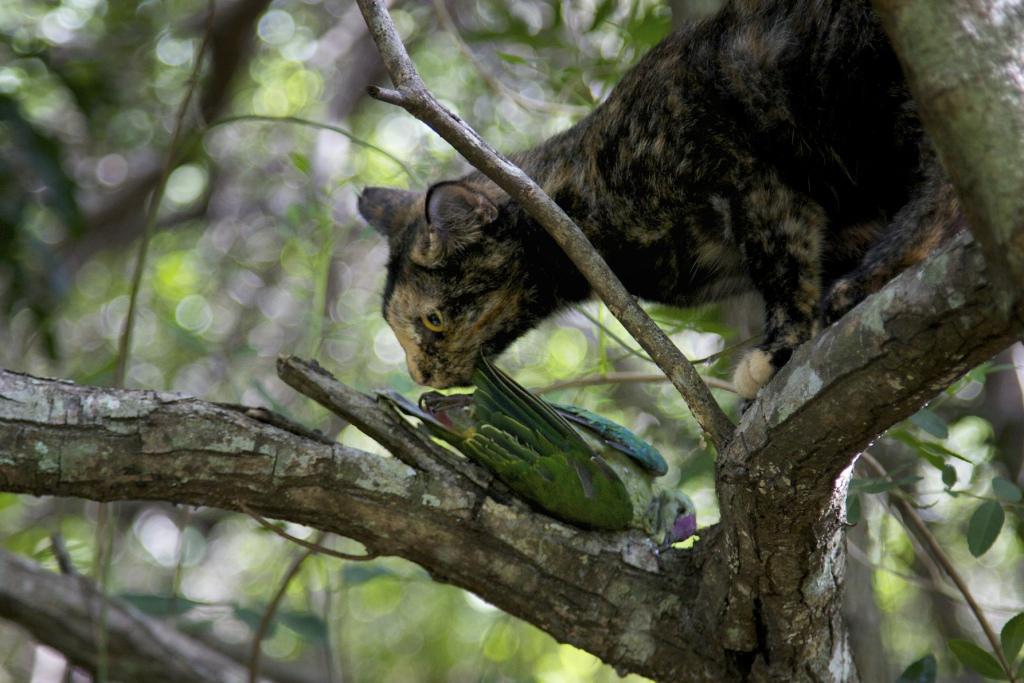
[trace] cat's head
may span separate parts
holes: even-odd
[[[459,181],[436,183],[425,193],[385,188],[367,188],[358,200],[360,214],[388,240],[390,250],[382,312],[405,352],[410,375],[418,383],[439,388],[468,385],[480,355],[496,355],[537,322],[529,313],[536,288],[531,287],[525,267],[522,241],[514,238],[515,226],[508,226],[507,201],[498,190]]]

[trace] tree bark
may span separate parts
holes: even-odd
[[[265,411],[213,404],[175,394],[94,388],[7,372],[0,374],[0,490],[98,499],[154,499],[239,510],[244,508],[355,538],[377,553],[402,556],[421,565],[437,580],[461,586],[567,642],[590,651],[618,669],[668,681],[795,680],[856,680],[841,616],[843,477],[858,450],[962,373],[1009,344],[1024,330],[1022,311],[1005,318],[994,308],[979,249],[966,234],[896,280],[798,352],[740,423],[736,438],[719,458],[717,476],[723,521],[703,531],[694,550],[661,552],[637,532],[601,533],[580,530],[537,513],[493,484],[485,471],[439,448],[371,398],[338,384],[317,366],[293,359],[281,361],[281,375],[383,443],[396,457],[384,458],[337,444]]]
[[[998,288],[997,304],[1007,307],[1024,295],[1024,205],[1019,198],[1024,182],[1024,67],[1024,3],[1017,0],[996,3],[973,0],[938,2],[931,0],[874,0],[874,5],[899,56],[924,123],[957,190],[972,230],[984,250],[987,265]]]

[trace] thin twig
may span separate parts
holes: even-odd
[[[117,527],[117,505],[100,502],[97,507],[97,517],[95,537],[95,578],[101,597],[98,617],[94,623],[94,637],[96,641],[97,655],[95,677],[96,683],[105,683],[108,679],[108,635],[107,630],[109,575],[113,553],[114,533]]]
[[[186,84],[185,94],[179,106],[164,162],[160,178],[150,197],[131,283],[128,311],[124,320],[118,351],[118,360],[114,385],[120,388],[124,387],[130,357],[133,332],[138,297],[150,242],[157,215],[176,156],[179,139],[184,125],[184,121],[198,84],[199,76],[212,35],[214,11],[214,0],[208,0],[208,9],[205,29],[202,41],[195,56],[195,63]]]
[[[202,40],[195,56],[195,61],[186,84],[186,90],[177,112],[160,177],[150,196],[130,287],[129,302],[120,337],[114,383],[117,388],[124,388],[130,360],[132,341],[139,294],[150,242],[168,179],[174,166],[178,144],[185,118],[197,87],[199,76],[213,32],[215,8],[213,0],[208,0],[206,22]],[[109,542],[105,542],[107,525],[112,523],[111,517],[116,518],[116,509],[107,514],[107,503],[100,503],[96,534],[99,587],[102,597],[97,628],[97,655],[96,680],[100,683],[105,683],[107,676],[107,645],[106,630],[109,563],[112,557],[113,533],[110,534]]]
[[[322,651],[326,673],[327,683],[333,683],[337,680],[336,669],[336,649],[343,646],[336,628],[332,630],[332,624],[334,613],[335,592],[332,583],[333,572],[324,561],[319,563],[324,575],[322,579],[324,604],[323,609],[323,619],[325,627],[326,637],[323,643]]]
[[[1014,672],[1007,663],[998,638],[992,626],[971,592],[969,587],[911,504],[903,498],[891,496],[890,500],[899,510],[906,526],[927,549],[930,554],[939,564],[963,596],[991,645],[1000,665],[1013,682]],[[888,479],[888,473],[883,465],[867,452],[863,452],[859,458],[875,477]]]
[[[695,365],[709,365],[715,362],[721,358],[747,346],[752,343],[760,340],[763,334],[756,334],[727,346],[716,352],[699,359],[694,359],[689,361]]]
[[[894,576],[905,582],[959,603],[967,604],[960,592],[944,584],[919,575],[897,569],[871,560],[867,553],[855,544],[847,540],[847,546],[850,558],[868,568]],[[985,610],[1016,614],[1024,610],[1024,605],[1011,606],[988,604],[981,605]]]
[[[62,534],[55,532],[50,535],[51,545],[51,549],[60,569],[61,574],[72,576],[78,575],[78,573],[68,552]]]
[[[249,683],[258,683],[260,666],[261,644],[267,633],[275,615],[280,602],[285,594],[290,583],[295,577],[306,559],[313,554],[314,550],[307,550],[296,556],[282,579],[280,585],[266,608],[253,638],[252,646],[249,663]],[[323,539],[326,533],[320,532],[317,537],[317,542]]]
[[[205,133],[217,127],[232,123],[249,121],[258,122],[286,123],[305,126],[329,131],[343,136],[353,143],[376,152],[393,162],[415,182],[420,182],[421,178],[408,166],[398,158],[386,150],[355,135],[349,131],[338,126],[293,116],[273,116],[250,114],[244,114],[221,118],[208,124],[201,132]]]
[[[433,4],[439,21],[446,32],[452,37],[463,56],[472,63],[480,77],[492,92],[497,95],[508,99],[526,111],[539,111],[548,113],[582,115],[587,113],[592,109],[583,106],[553,103],[528,97],[506,85],[492,73],[488,69],[463,39],[445,4],[444,0],[434,0]]]
[[[585,387],[609,384],[638,384],[667,382],[668,378],[662,373],[620,372],[609,372],[579,377],[572,379],[555,382],[532,390],[539,394],[548,393],[564,389]],[[715,388],[735,393],[735,387],[731,382],[713,377],[703,376],[704,382],[711,388]]]
[[[690,364],[668,336],[650,319],[571,218],[548,197],[537,183],[495,150],[457,116],[443,107],[424,85],[405,49],[382,0],[357,0],[374,42],[397,90],[370,87],[371,96],[400,106],[435,130],[473,165],[490,178],[526,210],[555,240],[615,316],[657,363],[680,393],[710,442],[721,452],[731,438],[734,427],[716,402],[694,367]]]
[[[315,553],[349,561],[370,561],[380,556],[369,548],[363,555],[350,554],[328,548],[318,543],[310,542],[292,535],[277,527],[243,503],[238,503],[241,509],[263,527],[281,537],[289,541],[305,548]]]
[[[577,388],[608,384],[639,383],[656,383],[669,381],[667,377],[662,373],[620,372],[602,373],[556,382],[537,388],[531,389],[536,393],[541,394],[569,388]],[[762,335],[754,335],[714,353],[699,359],[694,359],[689,362],[695,365],[709,364],[759,338]],[[731,382],[704,375],[703,380],[711,388],[736,393],[735,387]]]
[[[186,548],[186,534],[192,515],[192,508],[189,506],[185,506],[179,511],[178,520],[178,538],[177,542],[175,568],[172,577],[171,590],[170,592],[172,600],[173,608],[176,612],[177,606],[177,602],[180,591],[181,582],[183,577]]]
[[[645,354],[640,350],[634,348],[616,334],[605,324],[595,316],[590,313],[582,306],[577,306],[575,310],[598,328],[627,352],[628,354],[647,362],[653,362],[650,357]]]

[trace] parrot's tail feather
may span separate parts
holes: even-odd
[[[666,474],[669,467],[660,452],[651,445],[636,436],[626,428],[608,419],[577,406],[556,403],[552,406],[568,421],[585,429],[599,437],[605,444],[632,459],[646,469],[659,476]]]

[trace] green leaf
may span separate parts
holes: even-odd
[[[960,662],[966,667],[980,674],[985,677],[1000,680],[1007,680],[1008,678],[993,655],[974,644],[966,640],[953,639],[948,642],[949,647]]]
[[[1015,484],[1009,480],[1002,477],[995,477],[992,481],[992,487],[995,494],[1002,501],[1013,504],[1021,502],[1023,496],[1020,488]]]
[[[909,418],[912,423],[927,433],[939,439],[944,439],[948,437],[948,429],[946,423],[933,411],[927,408],[923,408]]]
[[[157,616],[178,616],[186,613],[195,607],[204,604],[179,596],[172,596],[138,593],[121,593],[117,597],[127,602],[146,614]]]
[[[626,27],[627,35],[630,41],[635,44],[637,49],[648,49],[660,41],[669,31],[671,27],[671,19],[668,13],[663,13],[656,11],[648,11],[636,16],[634,20],[629,22]]]
[[[310,175],[311,169],[311,164],[307,156],[298,152],[291,152],[290,158],[293,165],[299,172],[306,176]]]
[[[986,501],[978,507],[972,515],[969,524],[967,538],[970,551],[974,557],[979,557],[990,548],[998,536],[1005,520],[1005,515],[1000,503],[996,501]]]
[[[1008,663],[1012,664],[1016,659],[1024,642],[1024,611],[1009,620],[1002,629],[1000,636],[1001,645],[1005,657]]]
[[[871,494],[876,494],[886,492],[896,488],[909,486],[919,481],[922,477],[914,475],[896,479],[874,478],[856,478],[851,481],[850,488],[850,492],[861,492]]]
[[[941,470],[945,463],[945,458],[950,457],[957,459],[969,464],[974,464],[959,454],[936,442],[919,439],[906,429],[894,429],[887,433],[889,437],[901,442],[915,449],[918,455],[937,468]]]
[[[957,481],[957,474],[955,468],[949,465],[944,465],[942,469],[942,482],[947,487],[951,487],[955,485]]]
[[[848,495],[846,501],[847,505],[846,510],[846,520],[848,524],[853,525],[857,524],[861,518],[861,501],[859,496],[855,494],[853,495]]]
[[[254,632],[258,631],[266,608],[264,606],[258,611],[253,609],[235,606],[232,612],[236,618],[243,622]],[[264,638],[272,637],[276,630],[278,620],[275,618],[270,622],[264,635]]]
[[[590,26],[587,30],[588,33],[594,30],[610,16],[615,9],[617,4],[616,0],[603,0],[595,12],[593,20]]]
[[[527,60],[521,56],[510,53],[500,51],[496,51],[495,54],[501,59],[509,63],[516,64],[528,64]]]
[[[966,463],[974,465],[970,460],[938,443],[929,441],[920,441],[918,445],[919,452],[939,458],[944,458],[949,457],[954,458]]]
[[[381,577],[396,577],[396,573],[392,570],[377,564],[355,563],[348,563],[342,567],[342,579],[345,584],[349,586],[355,586],[367,583]]]
[[[285,612],[278,616],[278,621],[285,626],[299,635],[305,640],[323,643],[327,641],[328,633],[326,623],[316,615],[311,613]]]
[[[849,489],[851,493],[856,492],[860,492],[872,494],[885,492],[895,487],[895,483],[885,478],[853,478],[850,483]]]
[[[896,681],[896,683],[935,683],[937,675],[937,663],[933,654],[929,653],[920,659],[914,662],[906,668]]]

